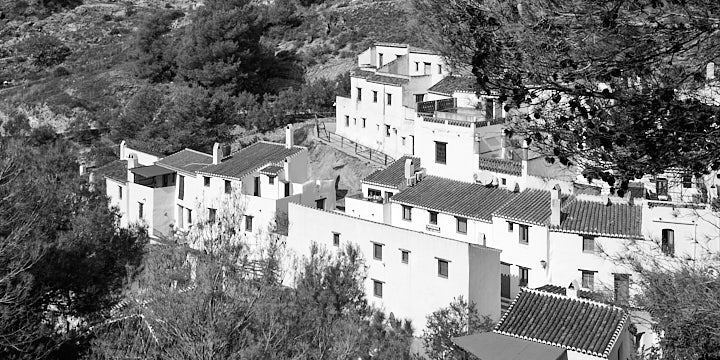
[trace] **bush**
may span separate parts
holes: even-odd
[[[56,77],[62,77],[70,75],[71,73],[66,67],[62,66],[59,66],[54,69],[53,74]]]
[[[34,65],[42,67],[50,67],[61,63],[71,54],[71,50],[55,36],[43,34],[29,36],[18,44],[16,49],[22,54],[33,60]]]

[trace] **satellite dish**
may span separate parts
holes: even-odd
[[[497,182],[495,176],[491,173],[487,171],[481,171],[474,174],[474,178],[476,182],[486,186],[493,184],[494,181]]]

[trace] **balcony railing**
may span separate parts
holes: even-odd
[[[448,98],[450,99],[445,99],[429,101],[417,102],[417,113],[426,114],[432,114],[436,111],[440,111],[457,107],[457,98]]]

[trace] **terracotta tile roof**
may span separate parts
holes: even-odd
[[[628,238],[635,238],[639,239],[643,238],[642,233],[642,207],[626,204],[613,204],[607,205],[606,203],[591,201],[574,199],[565,206],[562,210],[561,221],[560,225],[551,227],[552,231],[566,232],[602,236]]]
[[[116,159],[93,170],[98,178],[103,177],[103,176],[114,180],[120,182],[127,182],[127,161],[118,159]]]
[[[270,175],[276,175],[285,168],[283,166],[275,165],[270,165],[263,168],[259,171],[261,174]]]
[[[567,289],[564,287],[556,285],[547,284],[542,286],[535,289],[535,290],[562,295],[566,295]],[[580,298],[591,300],[599,302],[604,302],[601,294],[594,292],[583,290],[577,290],[577,296]]]
[[[555,346],[522,339],[493,332],[485,332],[476,334],[453,338],[452,341],[479,359],[488,360],[560,360],[567,359],[566,349]]]
[[[369,71],[355,71],[350,73],[353,77],[365,79],[367,81],[398,86],[401,86],[408,83],[410,81],[406,78],[402,78],[396,77],[377,74]]]
[[[200,173],[236,179],[240,179],[252,172],[258,170],[266,165],[280,163],[285,159],[291,157],[304,150],[306,148],[295,146],[289,149],[283,144],[272,143],[261,141],[240,150],[223,159],[221,163],[216,165],[210,165],[198,171]]]
[[[503,206],[496,210],[493,215],[501,218],[539,225],[545,225],[551,214],[550,201],[551,199],[550,192],[541,190],[527,189],[519,194]]]
[[[491,214],[517,195],[513,192],[496,188],[489,188],[479,184],[469,183],[432,176],[428,176],[414,186],[408,188],[393,196],[392,202],[418,207],[463,217],[471,218],[486,222],[492,222]]]
[[[428,89],[428,92],[432,92],[449,96],[452,96],[454,92],[458,91],[461,92],[469,92],[474,93],[476,90],[476,85],[477,81],[475,77],[459,76],[447,76]]]
[[[588,354],[607,358],[626,322],[628,317],[627,313],[620,308],[584,299],[573,298],[541,291],[522,289],[494,329],[494,332],[519,338],[557,346]]]
[[[156,164],[172,170],[179,171],[194,172],[203,168],[212,163],[212,156],[198,151],[187,148],[163,158],[156,162]]]
[[[404,166],[407,159],[412,159],[416,171],[421,168],[421,160],[418,158],[408,156],[404,156],[397,160],[384,169],[376,171],[364,178],[361,182],[371,185],[375,185],[394,188],[399,188],[399,186],[405,182]]]
[[[484,170],[507,174],[517,176],[521,176],[522,172],[522,166],[521,162],[517,161],[503,159],[479,157],[479,169]]]

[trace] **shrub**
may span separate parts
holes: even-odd
[[[56,77],[62,77],[70,75],[71,73],[66,67],[62,66],[59,66],[54,69],[53,74]]]
[[[51,35],[43,34],[33,35],[25,39],[17,45],[17,50],[22,54],[32,59],[34,64],[41,67],[50,67],[61,63],[71,54],[71,50],[56,37]]]

